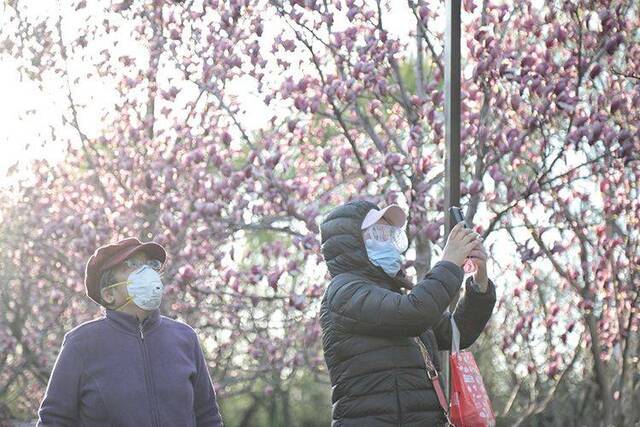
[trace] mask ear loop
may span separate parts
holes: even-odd
[[[120,282],[104,287],[103,289],[108,289],[125,284],[129,284],[132,283],[129,279],[125,281]],[[121,309],[131,302],[134,299],[130,296],[128,296],[126,301],[124,303],[117,307],[112,310],[117,311]]]
[[[118,311],[120,310],[132,301],[133,298],[129,296],[125,302],[119,306],[113,309],[114,311]]]
[[[129,280],[124,280],[126,281],[118,282],[114,284],[109,285],[103,288],[103,290],[109,289],[114,287],[119,286],[123,284],[129,284],[132,282]]]

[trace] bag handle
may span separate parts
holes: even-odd
[[[450,318],[451,323],[452,339],[451,341],[452,345],[451,349],[451,353],[456,353],[460,351],[460,332],[455,321],[453,314],[452,314]]]
[[[440,405],[446,417],[447,427],[455,427],[450,417],[449,408],[449,404],[447,400],[439,378],[439,374],[434,364],[426,347],[419,337],[416,339],[424,359],[428,378],[429,378],[436,393]]]

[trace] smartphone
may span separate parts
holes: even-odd
[[[466,222],[465,221],[464,216],[460,207],[454,206],[453,206],[449,208],[449,212],[454,220],[456,224],[462,222],[464,223],[464,228],[470,228]]]
[[[460,207],[453,206],[448,209],[450,213],[456,223],[456,224],[462,222],[465,228],[469,229],[470,228],[466,222],[464,216]],[[463,269],[465,274],[469,274],[474,273],[478,269],[472,260],[475,257],[470,257],[465,260],[463,265]]]

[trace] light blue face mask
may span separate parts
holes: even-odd
[[[366,239],[365,244],[368,256],[370,260],[373,264],[382,268],[385,272],[385,273],[391,277],[395,277],[401,267],[401,253],[392,242],[383,242],[371,239]]]

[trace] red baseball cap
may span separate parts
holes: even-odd
[[[143,243],[136,238],[132,237],[99,247],[89,259],[86,265],[85,274],[85,287],[87,296],[97,303],[101,305],[100,286],[100,281],[102,273],[106,270],[119,264],[138,252],[144,252],[149,258],[159,260],[164,264],[166,260],[167,256],[165,249],[159,244],[154,242],[147,242]]]

